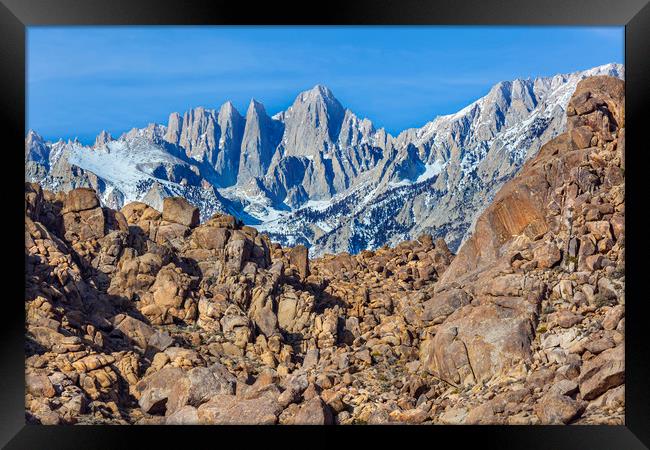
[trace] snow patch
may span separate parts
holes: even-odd
[[[416,179],[416,183],[422,182],[432,178],[440,174],[445,165],[445,164],[438,160],[437,160],[430,164],[425,164],[425,171]]]

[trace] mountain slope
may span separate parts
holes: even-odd
[[[231,216],[217,215],[199,224],[197,208],[182,198],[166,198],[161,212],[141,203],[129,203],[119,211],[101,206],[92,189],[76,189],[57,195],[33,183],[25,183],[25,412],[28,423],[55,424],[495,424],[625,424],[625,84],[618,78],[599,76],[580,81],[567,109],[567,131],[546,143],[498,193],[477,221],[473,234],[454,256],[442,240],[423,235],[390,248],[309,259],[305,247],[285,248]]]
[[[310,247],[310,254],[371,249],[416,237],[423,232],[446,239],[453,251],[460,245],[478,214],[494,195],[543,144],[566,129],[565,107],[579,80],[592,75],[624,76],[622,65],[611,64],[576,73],[536,79],[505,81],[493,86],[489,93],[456,113],[436,118],[420,128],[406,130],[394,137],[344,108],[327,87],[320,85],[299,94],[288,109],[269,117],[263,105],[252,99],[244,118],[229,101],[216,110],[199,107],[181,114],[171,113],[168,124],[132,130],[115,140],[103,131],[91,148],[75,142],[46,142],[31,131],[25,141],[26,178],[54,191],[89,186],[98,191],[103,203],[116,208],[136,199],[159,208],[163,197],[170,195],[185,195],[200,205],[202,220],[216,211],[226,211],[270,234],[275,240],[286,245],[302,243]]]
[[[369,179],[363,188],[334,199],[330,208],[323,210],[300,210],[263,228],[271,233],[274,238],[286,243],[301,242],[310,245],[312,254],[345,251],[353,252],[414,238],[423,232],[444,238],[454,250],[459,247],[476,217],[503,184],[514,175],[524,162],[536,154],[541,145],[565,130],[566,122],[565,108],[579,80],[595,75],[623,76],[623,68],[617,65],[605,65],[586,71],[549,78],[498,83],[487,95],[455,114],[439,117],[419,129],[405,131],[395,138],[393,150],[375,170],[366,174]],[[326,225],[324,229],[314,231],[315,221]]]

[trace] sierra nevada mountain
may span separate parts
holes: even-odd
[[[390,247],[311,258],[304,246],[284,247],[228,214],[216,214],[200,223],[198,206],[180,196],[165,197],[160,211],[140,202],[130,202],[118,211],[102,205],[95,191],[84,187],[56,193],[25,182],[25,420],[31,424],[312,424],[357,424],[624,425],[626,412],[625,121],[624,81],[607,75],[581,79],[565,108],[566,131],[545,143],[499,190],[477,218],[474,230],[454,255],[444,241],[425,234]],[[118,177],[131,190],[131,176],[150,174],[158,180],[157,196],[168,188],[194,188],[196,172],[218,179],[219,140],[199,140],[193,151],[205,155],[203,166],[160,137],[167,131],[155,126],[115,141],[103,134],[96,149],[75,145],[40,146],[32,134],[32,155],[51,171],[73,171],[78,180],[105,183],[91,170]],[[446,166],[419,154],[418,144],[377,162],[377,180],[360,173],[351,193],[328,207],[329,201],[314,201],[306,211],[326,212],[329,207],[354,209],[359,198],[374,206],[370,223],[388,222],[406,201],[428,193],[455,162],[450,155]],[[257,177],[247,182],[249,196],[265,190],[263,180]],[[512,105],[513,89],[503,85],[496,94]],[[313,225],[324,228],[330,214],[308,218]],[[106,164],[116,155],[133,158],[113,168]],[[531,94],[516,115],[539,102]],[[216,190],[215,199],[225,206],[234,206]],[[488,104],[470,108],[475,119]],[[142,159],[138,148],[152,152],[152,158]],[[485,133],[492,134],[498,125],[488,122]],[[480,121],[467,123],[468,129],[483,127]],[[509,111],[498,120],[508,123]],[[287,156],[300,163],[303,156]]]
[[[244,116],[229,101],[216,110],[199,107],[183,113],[171,113],[167,125],[152,124],[142,129],[134,129],[116,139],[102,131],[91,147],[75,141],[48,142],[31,130],[25,140],[26,179],[54,191],[67,191],[80,187],[93,187],[106,207],[119,208],[132,201],[141,201],[159,210],[165,197],[181,195],[200,208],[202,221],[218,211],[231,214],[267,233],[272,239],[285,245],[305,244],[313,255],[346,251],[353,253],[413,238],[425,232],[445,239],[454,252],[469,233],[475,219],[497,192],[543,144],[566,130],[566,105],[581,78],[597,75],[624,76],[622,65],[610,64],[584,71],[543,78],[507,81],[496,84],[488,94],[456,113],[439,117],[419,128],[407,129],[395,137],[344,107],[327,87],[319,85],[298,95],[289,109],[270,116],[262,104],[252,99]]]

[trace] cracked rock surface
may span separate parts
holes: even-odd
[[[45,424],[379,424],[622,424],[624,419],[625,244],[624,149],[625,123],[623,81],[605,76],[581,80],[567,108],[567,132],[548,142],[497,195],[477,221],[473,235],[454,256],[443,241],[424,235],[415,240],[354,255],[343,253],[310,260],[305,247],[284,248],[230,216],[217,214],[200,224],[198,209],[183,198],[166,199],[160,212],[142,203],[130,203],[118,211],[101,206],[94,191],[82,188],[55,194],[29,182],[25,186],[26,415],[29,422]]]

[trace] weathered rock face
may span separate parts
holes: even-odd
[[[255,100],[251,100],[246,115],[246,123],[242,138],[241,151],[239,163],[239,172],[237,176],[238,182],[243,185],[254,177],[263,177],[266,173],[270,165],[277,146],[282,136],[283,129],[282,124],[270,118],[267,114],[263,105]]]
[[[614,237],[612,229],[622,223],[624,215],[623,142],[619,139],[624,133],[624,104],[623,81],[608,77],[593,77],[580,82],[568,106],[568,131],[543,146],[538,156],[525,165],[519,174],[499,191],[493,202],[479,218],[473,234],[441,277],[434,296],[458,296],[459,289],[471,298],[465,306],[459,301],[449,304],[448,311],[457,308],[439,327],[434,337],[426,341],[421,350],[422,360],[430,371],[451,384],[465,385],[485,382],[495,375],[517,377],[518,362],[533,366],[542,364],[557,368],[557,376],[580,379],[580,397],[578,401],[566,396],[545,396],[535,411],[541,423],[565,423],[578,417],[584,409],[583,401],[589,401],[624,383],[623,334],[616,330],[624,312],[624,234]],[[596,329],[606,326],[612,333],[605,336]],[[618,303],[610,312],[601,310]]]
[[[64,208],[64,212],[77,212],[94,209],[100,206],[99,201],[94,191],[88,188],[80,188],[70,192],[66,197]]]
[[[594,171],[605,169],[601,174],[609,188],[619,186],[623,179],[619,177],[617,185],[612,185],[610,172],[620,173],[622,151],[612,133],[624,132],[623,81],[610,77],[593,77],[580,82],[568,106],[568,132],[554,139],[542,147],[538,156],[525,165],[515,179],[505,185],[485,212],[479,218],[472,236],[459,252],[445,279],[450,280],[460,277],[465,272],[475,270],[490,263],[505,253],[504,244],[517,236],[536,242],[559,223],[548,223],[577,202],[585,209],[586,198],[601,180]],[[593,136],[594,146],[586,149],[577,145],[574,138],[576,128],[588,129]],[[595,223],[584,223],[587,227],[595,228]],[[584,111],[581,116],[575,111]],[[594,109],[597,103],[600,109]]]
[[[427,236],[355,255],[345,253],[309,260],[306,247],[284,248],[230,216],[217,213],[199,225],[197,209],[183,199],[166,198],[162,213],[142,203],[130,203],[119,211],[103,208],[92,190],[83,188],[56,195],[33,184],[25,185],[26,321],[26,410],[30,423],[243,424],[455,423],[480,424],[622,423],[624,410],[624,187],[623,166],[624,118],[622,82],[606,77],[581,81],[567,111],[569,131],[548,143],[498,195],[477,222],[475,233],[455,257],[444,241]],[[196,151],[218,149],[209,140],[204,149],[198,141]]]
[[[188,227],[196,227],[199,223],[199,209],[193,206],[185,199],[181,197],[169,197],[164,199],[163,204],[163,210],[162,217],[164,221],[176,223]]]
[[[289,256],[290,263],[296,267],[303,278],[305,278],[310,275],[309,268],[308,250],[304,245],[299,245],[291,249]]]
[[[486,304],[461,308],[443,323],[430,343],[423,343],[423,357],[431,359],[427,367],[431,372],[452,385],[472,385],[478,382],[485,382],[500,372],[514,367],[519,363],[530,358],[531,354],[530,349],[534,331],[531,321],[532,311],[527,314],[519,312],[514,305]]]
[[[580,390],[582,397],[586,400],[592,400],[611,389],[619,386],[624,383],[625,368],[624,359],[625,354],[623,345],[620,345],[606,350],[586,362],[581,372],[580,383]]]

